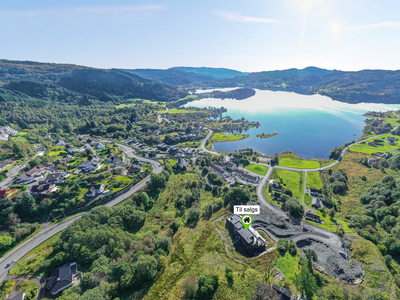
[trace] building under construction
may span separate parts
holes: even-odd
[[[227,224],[231,227],[237,239],[238,237],[244,249],[250,253],[259,253],[265,251],[266,247],[268,243],[265,238],[264,238],[254,229],[250,226],[248,230],[244,228],[244,227],[241,221],[241,215],[235,214],[227,218]]]

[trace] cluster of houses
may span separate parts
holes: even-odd
[[[273,194],[273,198],[279,200],[282,194],[283,188],[278,182],[274,180],[270,180],[271,190],[272,188]]]
[[[312,198],[311,206],[315,208],[319,208],[322,206],[322,202],[325,206],[331,207],[333,204],[332,200],[329,197],[323,196],[322,190],[317,189],[314,187],[312,187],[308,189],[308,192],[309,194]]]
[[[225,179],[229,176],[229,173],[226,171],[230,171],[232,174],[237,176],[243,180],[253,183],[258,183],[259,179],[259,177],[251,175],[250,173],[242,169],[238,168],[236,164],[229,161],[225,161],[224,163],[217,163],[210,166],[211,170],[216,173],[220,176]]]
[[[0,140],[8,140],[9,136],[17,136],[19,132],[17,130],[13,129],[9,126],[4,126],[0,127]]]
[[[234,214],[226,219],[227,224],[233,231],[236,237],[240,240],[241,244],[245,250],[252,254],[259,253],[265,251],[266,247],[268,243],[265,238],[264,238],[251,226],[247,229],[245,229],[241,221],[242,215]]]

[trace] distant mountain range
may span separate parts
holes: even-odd
[[[244,76],[250,73],[223,68],[195,67],[174,67],[169,69],[164,70],[158,69],[123,69],[123,71],[129,72],[134,74],[151,80],[155,80],[173,85],[185,85],[196,84],[196,85],[208,82],[212,82],[217,81],[223,79],[230,79],[234,78],[238,76]]]
[[[260,72],[246,73],[233,70],[216,68],[202,68],[179,67],[166,70],[125,70],[149,79],[167,83],[174,85],[217,87],[240,87],[262,89],[280,91],[288,91],[303,94],[319,94],[328,96],[336,100],[352,103],[367,102],[400,104],[400,71],[376,70],[365,70],[354,72],[321,69],[314,67],[310,67],[303,69],[292,69]]]
[[[210,87],[237,87],[296,92],[302,94],[317,94],[326,95],[336,100],[352,103],[368,102],[400,104],[400,71],[376,70],[365,70],[354,72],[321,69],[315,67],[248,73],[224,68],[190,67],[176,67],[165,70],[151,69],[99,69],[67,64],[39,63],[35,62],[0,60],[0,102],[14,101],[16,99],[26,99],[30,97],[36,99],[87,104],[98,102],[119,102],[131,98],[139,98],[171,101],[183,98],[188,94],[184,88]]]

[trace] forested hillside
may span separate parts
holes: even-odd
[[[68,103],[72,102],[83,105],[88,105],[97,101],[108,102],[119,102],[124,99],[131,98],[142,98],[152,100],[161,100],[165,101],[178,99],[185,96],[185,92],[178,91],[175,87],[146,79],[140,77],[130,73],[119,70],[105,70],[73,65],[0,60],[0,85],[2,89],[0,92],[0,102],[7,102],[12,99],[6,95],[11,95],[14,101],[20,97],[27,98],[27,96],[44,100],[59,101]]]
[[[392,103],[400,103],[400,71],[378,70],[364,70],[356,72],[333,71],[321,69],[313,67],[302,69],[291,69],[279,71],[272,71],[252,73],[246,76],[242,76],[224,80],[217,81],[212,84],[216,87],[234,87],[239,86],[271,90],[291,91],[302,94],[319,94],[326,95],[336,100],[352,103],[367,102]]]

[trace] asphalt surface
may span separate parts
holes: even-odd
[[[7,263],[13,260],[17,261],[36,247],[48,239],[65,229],[73,222],[81,217],[83,213],[81,213],[67,219],[57,224],[53,225],[47,224],[43,226],[41,231],[31,238],[20,245],[13,249],[3,257],[0,260],[0,283],[6,278],[8,272],[11,267],[6,267]],[[148,176],[125,193],[112,200],[104,205],[110,207],[118,204],[138,191],[146,185],[150,180],[150,176]],[[128,157],[132,157],[138,160],[150,163],[152,164],[154,168],[153,172],[159,175],[162,171],[163,167],[160,162],[138,156],[133,153],[131,147],[118,144]]]

